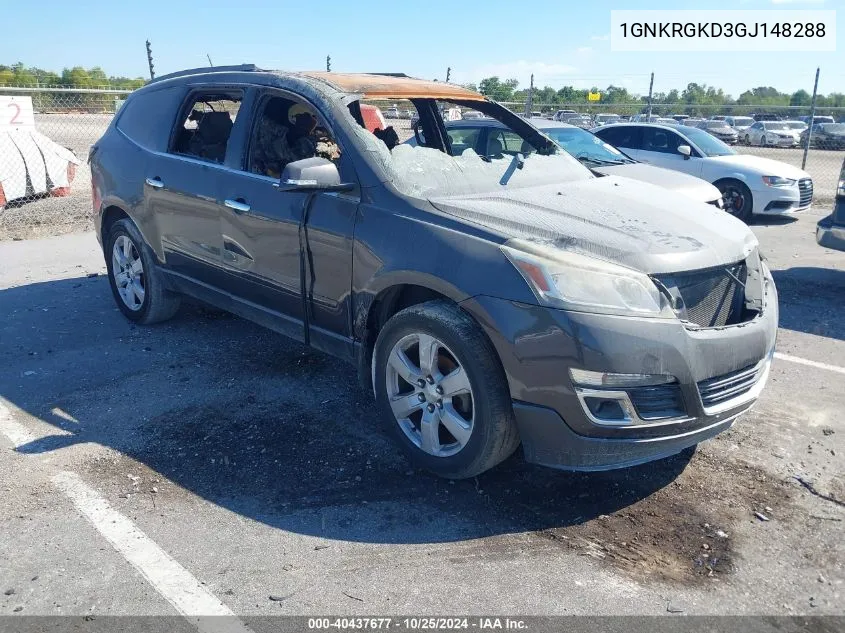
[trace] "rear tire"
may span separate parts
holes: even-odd
[[[170,319],[180,309],[180,296],[167,289],[155,256],[132,221],[125,218],[114,223],[105,241],[105,256],[109,280],[115,301],[125,317],[134,322],[144,324],[152,324]]]
[[[753,197],[751,192],[747,186],[739,180],[731,179],[726,179],[715,182],[714,184],[722,194],[725,205],[725,211],[749,225],[752,218],[753,210]]]
[[[454,479],[473,477],[493,467],[511,455],[520,443],[507,381],[495,350],[479,326],[455,304],[443,299],[412,306],[395,314],[380,331],[374,348],[372,373],[377,405],[389,431],[412,463],[439,476]]]

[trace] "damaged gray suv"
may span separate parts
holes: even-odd
[[[776,289],[755,237],[745,225],[717,208],[650,184],[591,172],[527,121],[479,94],[454,85],[399,76],[277,72],[241,66],[189,70],[159,78],[131,95],[91,152],[95,221],[116,303],[128,320],[150,324],[175,315],[182,295],[198,298],[355,364],[361,384],[374,392],[380,419],[414,464],[447,478],[473,477],[505,459],[521,445],[527,461],[564,469],[598,470],[628,466],[671,455],[722,432],[755,403],[767,379],[779,320]],[[507,129],[481,153],[444,125],[443,112],[453,119],[471,111],[499,120]],[[416,108],[414,127],[386,118],[379,108],[398,103]],[[403,143],[413,133],[417,146]]]

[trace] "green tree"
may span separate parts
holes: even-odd
[[[90,78],[87,71],[82,66],[78,66],[70,69],[67,68],[63,69],[61,79],[63,84],[69,86],[81,88],[86,88],[90,86]]]
[[[109,80],[105,72],[99,67],[94,67],[88,71],[89,83],[90,86],[105,86],[109,85]]]
[[[812,101],[812,97],[806,90],[801,89],[792,94],[789,105],[792,106],[810,106]]]
[[[499,101],[511,101],[513,98],[513,94],[518,85],[517,79],[508,79],[503,82],[498,77],[494,76],[483,79],[479,82],[479,92],[484,95],[489,97],[494,100]]]

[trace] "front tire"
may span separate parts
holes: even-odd
[[[373,357],[373,381],[377,404],[391,434],[414,465],[446,478],[457,479],[473,477],[493,467],[511,455],[520,444],[506,377],[493,347],[478,325],[456,305],[443,299],[409,307],[397,313],[383,327],[376,342]]]
[[[740,181],[733,179],[725,179],[717,182],[713,183],[722,194],[725,206],[725,211],[749,225],[752,218],[753,200],[752,194],[748,187]]]
[[[105,255],[110,286],[119,309],[131,321],[143,324],[151,324],[167,320],[178,311],[180,304],[180,297],[166,288],[154,254],[144,240],[136,226],[131,220],[125,218],[116,222],[112,227],[106,240]]]

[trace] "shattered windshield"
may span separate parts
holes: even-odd
[[[547,185],[587,179],[595,177],[574,158],[546,139],[547,148],[541,154],[529,139],[530,131],[524,134],[512,128],[490,127],[477,134],[447,134],[449,147],[440,147],[426,139],[424,119],[436,117],[450,121],[487,119],[505,109],[501,106],[489,104],[486,114],[462,105],[413,99],[415,108],[411,120],[399,120],[384,107],[384,127],[367,125],[366,129],[358,128],[357,133],[366,150],[382,167],[388,180],[405,195],[424,198],[496,192],[504,190]],[[361,106],[380,107],[376,102],[362,102]]]

